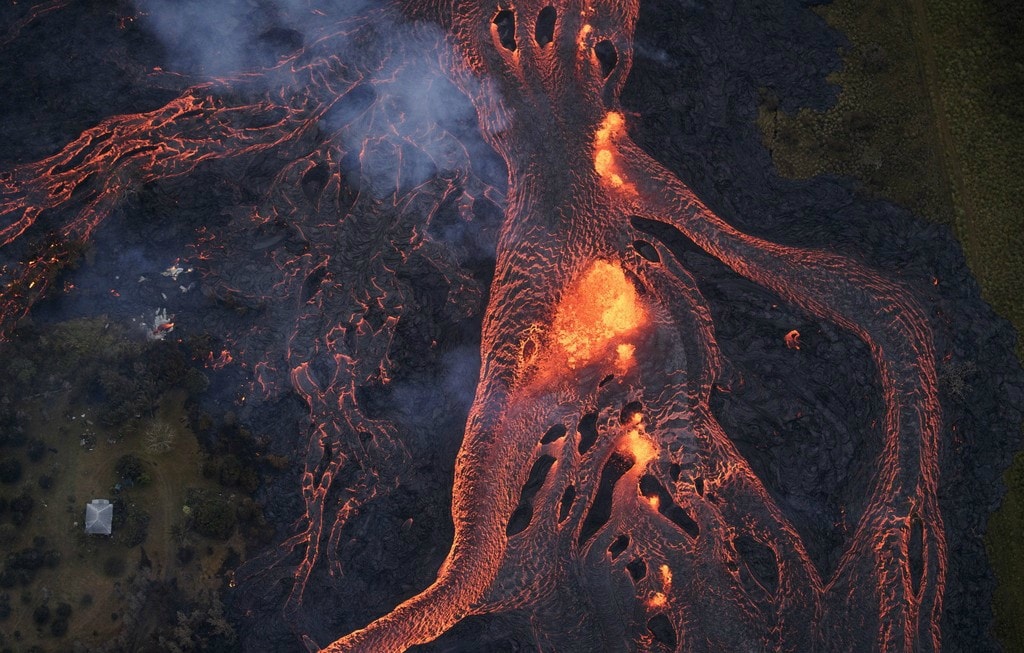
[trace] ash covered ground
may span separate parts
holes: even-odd
[[[983,301],[951,233],[886,202],[866,199],[853,180],[832,178],[792,181],[778,176],[755,122],[761,89],[770,89],[786,111],[827,107],[838,94],[825,77],[839,66],[843,39],[799,0],[641,3],[634,67],[622,97],[633,139],[673,171],[726,221],[767,240],[834,251],[862,261],[913,288],[934,329],[943,409],[940,497],[950,547],[942,632],[944,650],[999,650],[991,629],[992,578],[982,544],[987,520],[1003,493],[1002,474],[1019,442],[1024,378],[1013,354],[1014,333]],[[392,383],[358,388],[364,410],[396,425],[412,461],[400,470],[398,487],[368,503],[345,528],[339,553],[342,574],[314,573],[300,612],[285,616],[281,607],[294,579],[288,564],[243,578],[235,588],[223,587],[242,651],[298,649],[300,632],[323,644],[372,620],[429,584],[446,553],[452,533],[448,508],[454,460],[478,372],[479,331],[500,213],[496,206],[464,224],[451,207],[436,214],[428,232],[454,255],[469,281],[456,288],[424,256],[407,258],[398,273],[415,308],[400,324],[391,348]],[[649,227],[697,278],[711,306],[727,370],[713,404],[718,418],[808,544],[810,556],[825,575],[834,568],[868,487],[883,402],[866,346],[853,336],[808,317],[705,254],[678,234]],[[41,324],[101,313],[128,324],[164,308],[177,317],[175,335],[210,338],[211,350],[244,332],[248,349],[279,357],[286,328],[274,308],[226,289],[271,285],[274,277],[265,267],[267,250],[303,246],[291,233],[237,233],[236,207],[254,203],[284,163],[270,154],[208,164],[187,177],[144,186],[97,232],[89,264],[63,273],[76,290],[44,300],[32,315]],[[189,77],[152,73],[155,66],[188,71],[209,61],[179,59],[150,26],[118,24],[133,13],[130,3],[75,4],[33,22],[0,46],[0,168],[44,157],[106,116],[156,108],[186,87]],[[266,436],[263,453],[301,460],[308,437],[308,410],[286,384],[264,396],[253,392],[253,366],[230,365],[209,372],[211,387],[196,405],[213,414],[231,410],[242,423]],[[534,650],[528,614],[471,617],[422,651]],[[294,466],[262,477],[257,496],[276,531],[270,544],[252,545],[251,558],[285,540],[304,510]],[[205,266],[197,253],[198,233],[222,234],[250,244],[232,261]],[[468,127],[462,137],[475,149],[474,165],[498,188],[505,182],[502,163]],[[282,33],[232,52],[239,61],[291,47]],[[170,281],[159,273],[176,260],[192,272]],[[792,330],[800,331],[800,349],[788,348],[783,337]],[[0,251],[0,262],[20,256],[16,247]],[[451,297],[461,297],[462,310],[453,310]],[[260,20],[273,27],[273,11]]]

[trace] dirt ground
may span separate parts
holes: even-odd
[[[204,542],[185,530],[185,499],[188,488],[203,488],[218,492],[223,488],[202,476],[202,454],[197,440],[186,424],[183,392],[167,393],[154,417],[139,424],[140,432],[156,421],[169,425],[174,436],[170,450],[158,453],[146,450],[142,435],[116,433],[99,427],[91,407],[69,404],[67,392],[39,397],[28,418],[29,437],[43,439],[52,450],[37,464],[22,460],[25,472],[21,485],[31,484],[36,503],[30,522],[20,529],[17,541],[8,548],[13,551],[31,546],[35,536],[46,537],[46,547],[59,550],[62,562],[54,569],[43,568],[29,587],[10,590],[12,613],[4,626],[10,644],[23,651],[37,644],[45,651],[67,650],[75,639],[87,644],[98,644],[115,636],[120,629],[128,578],[138,569],[143,550],[157,579],[177,577],[178,585],[187,592],[221,585],[217,574],[231,546],[242,551],[237,535],[226,542]],[[143,510],[150,515],[147,540],[140,546],[128,548],[115,534],[110,537],[84,534],[85,504],[95,498],[115,499],[116,462],[122,455],[136,454],[144,463],[152,482],[120,492],[130,508]],[[73,607],[67,635],[59,640],[50,633],[48,625],[38,629],[32,618],[33,609],[45,600],[51,608],[64,601]],[[195,561],[184,565],[178,562],[177,549],[189,541],[201,552]],[[104,568],[109,558],[123,559],[123,571],[115,575]],[[44,473],[53,477],[54,485],[48,490],[39,489],[36,479]]]

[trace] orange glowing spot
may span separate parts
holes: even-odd
[[[587,49],[587,42],[589,37],[593,30],[592,26],[589,24],[584,24],[581,29],[578,41],[578,46],[581,51]]]
[[[621,449],[629,453],[635,459],[635,464],[633,468],[638,473],[646,467],[647,463],[657,457],[658,453],[658,448],[642,431],[642,429],[633,427],[629,429],[623,437],[621,445]],[[652,505],[656,508],[658,507],[658,500],[656,496],[649,498],[649,501],[653,501]]]
[[[607,113],[602,125],[595,133],[594,145],[595,149],[594,162],[595,170],[601,178],[605,180],[613,187],[631,192],[635,190],[633,186],[627,183],[617,169],[617,164],[615,159],[613,137],[623,130],[624,124],[624,119],[621,113],[612,111]]]
[[[664,607],[667,603],[667,597],[663,592],[658,592],[653,595],[647,602],[647,606],[651,608],[655,608]]]
[[[784,338],[786,346],[791,349],[798,350],[800,349],[800,332],[794,329],[790,331],[786,334]]]
[[[653,510],[657,511],[660,507],[660,499],[656,496],[652,496],[650,497],[646,497],[646,500]]]
[[[602,260],[594,262],[561,303],[554,322],[555,342],[564,350],[570,368],[590,362],[600,354],[617,338],[627,335],[647,321],[647,316],[635,288],[619,266]],[[628,348],[616,351],[620,355],[629,352]]]
[[[616,367],[620,374],[624,374],[632,365],[634,361],[635,346],[627,343],[621,343],[616,348]],[[638,423],[641,416],[638,412],[634,417],[635,421]]]
[[[672,574],[670,569],[667,564],[662,564],[659,568],[661,582],[663,591],[655,593],[646,603],[649,607],[662,607],[666,605],[667,601],[667,594],[671,591],[672,579]]]

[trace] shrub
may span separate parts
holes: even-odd
[[[58,549],[48,549],[43,555],[43,563],[47,568],[53,569],[59,566],[61,559],[61,555]]]
[[[22,466],[20,460],[8,457],[0,462],[0,482],[7,484],[17,483],[22,478]]]
[[[147,539],[150,516],[144,511],[133,509],[128,515],[124,526],[121,532],[123,539],[125,545],[131,547],[142,544]]]
[[[27,452],[27,458],[33,463],[37,463],[42,460],[47,451],[47,447],[46,443],[38,439],[33,439],[29,441]]]
[[[15,498],[10,502],[11,518],[12,523],[18,526],[25,524],[30,518],[34,505],[34,501],[26,489],[22,494]]]
[[[172,449],[176,434],[173,427],[165,421],[157,420],[150,424],[145,433],[144,438],[144,447],[147,453],[154,454],[166,453]]]
[[[221,461],[219,479],[221,485],[229,487],[236,485],[241,477],[243,469],[241,463],[237,457],[233,455],[226,455]]]
[[[16,541],[19,535],[19,530],[12,524],[7,523],[3,524],[0,524],[0,545],[9,545]]]
[[[145,472],[144,463],[135,454],[125,454],[119,458],[115,465],[115,471],[119,479],[131,481],[133,483],[138,482],[141,477]]]
[[[235,510],[231,504],[222,498],[207,496],[198,501],[192,508],[192,521],[194,529],[200,534],[211,538],[224,540],[229,538],[234,532],[237,520]]]
[[[51,618],[51,612],[49,608],[46,604],[41,604],[35,608],[33,615],[33,619],[36,624],[42,626],[49,622]]]

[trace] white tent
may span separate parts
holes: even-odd
[[[93,534],[110,535],[112,530],[113,505],[107,499],[95,499],[86,505],[85,526],[86,533]]]

